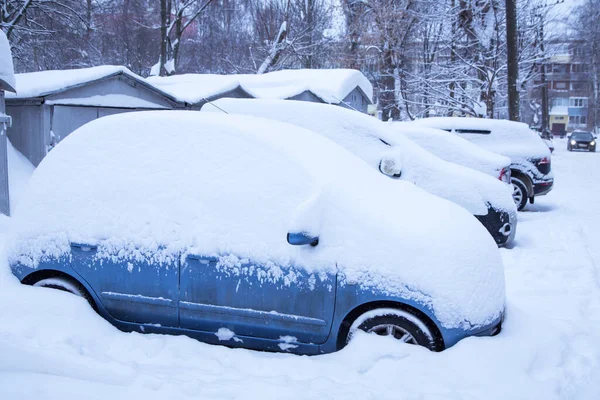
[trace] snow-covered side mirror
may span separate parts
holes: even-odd
[[[297,207],[292,216],[289,226],[289,230],[287,234],[287,242],[291,245],[306,245],[317,246],[319,243],[319,234],[322,225],[324,213],[323,208],[327,206],[329,193],[327,186],[318,189],[306,200]]]
[[[318,245],[319,241],[319,236],[313,236],[306,232],[289,232],[287,235],[287,242],[291,245],[310,245],[314,247]]]
[[[396,179],[401,177],[402,173],[402,164],[399,155],[394,153],[389,153],[382,156],[379,165],[379,171],[383,174],[392,178]]]

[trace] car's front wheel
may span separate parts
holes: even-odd
[[[519,211],[523,210],[527,203],[528,195],[527,187],[524,182],[517,178],[511,178],[511,183],[513,187],[513,200]]]
[[[349,342],[357,331],[361,331],[374,334],[380,336],[389,336],[403,343],[413,344],[422,346],[434,351],[437,350],[434,336],[426,324],[417,317],[411,313],[403,310],[391,308],[380,308],[369,311],[358,317],[350,327],[346,341]]]
[[[94,304],[93,300],[89,294],[83,286],[74,280],[66,277],[59,276],[57,277],[51,277],[42,279],[32,284],[32,286],[37,287],[43,287],[48,288],[55,289],[67,292],[83,298],[94,308]]]

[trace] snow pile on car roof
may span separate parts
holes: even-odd
[[[511,158],[513,163],[525,159],[550,157],[551,153],[540,137],[524,123],[505,120],[498,120],[475,118],[447,117],[436,117],[417,120],[410,122],[412,124],[431,127],[446,130],[453,130],[462,137],[484,148]]]
[[[164,77],[150,77],[145,80],[150,83],[180,100],[192,104],[197,103],[240,87],[250,95],[257,98],[265,98],[286,99],[300,94],[306,91],[311,92],[326,103],[338,104],[358,86],[372,102],[373,90],[371,83],[360,71],[351,69],[299,69],[277,71],[264,74],[239,74],[225,75],[203,74],[189,74]]]
[[[144,79],[135,74],[125,67],[105,65],[101,66],[86,68],[66,70],[51,70],[17,74],[15,75],[18,92],[17,94],[8,94],[6,98],[27,98],[43,96],[76,86],[91,82],[120,73],[126,74],[140,80]]]
[[[251,117],[176,111],[160,111],[121,114],[98,119],[76,130],[52,150],[34,173],[25,196],[14,218],[16,228],[9,256],[10,261],[36,265],[42,258],[67,256],[72,242],[98,245],[100,255],[105,247],[122,258],[152,257],[157,261],[171,259],[181,252],[214,255],[232,254],[265,265],[274,262],[284,267],[292,264],[306,269],[309,273],[338,272],[368,288],[413,299],[432,308],[443,326],[454,327],[488,322],[502,310],[504,301],[503,269],[496,245],[478,221],[457,205],[429,195],[408,182],[394,182],[370,168],[347,151],[315,133],[290,125]],[[285,240],[293,219],[298,224],[298,207],[317,195],[321,204],[318,247],[289,245]]]
[[[509,186],[480,172],[441,160],[398,133],[393,127],[365,114],[335,106],[306,102],[295,102],[280,100],[234,99],[223,98],[213,102],[218,108],[205,105],[201,111],[218,112],[222,109],[227,112],[251,115],[268,118],[300,126],[321,134],[347,149],[369,163],[373,168],[378,168],[383,156],[395,158],[397,163],[402,165],[402,180],[411,182],[431,193],[461,205],[473,214],[480,215],[487,215],[487,203],[492,203],[499,209],[517,213]],[[386,146],[382,141],[390,145]]]
[[[14,90],[16,88],[16,84],[14,74],[14,70],[10,45],[6,36],[4,32],[0,30],[0,79],[10,86],[5,88],[6,89]]]
[[[412,124],[404,122],[392,122],[391,126],[417,144],[433,154],[446,161],[453,162],[488,174],[497,177],[502,169],[510,166],[511,162],[510,158],[498,154],[485,149],[456,135],[448,135],[448,133],[441,130],[422,126],[415,126]]]

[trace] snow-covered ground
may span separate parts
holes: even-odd
[[[0,399],[129,399],[146,398],[335,399],[345,398],[412,399],[600,399],[600,208],[597,201],[600,196],[600,153],[567,153],[565,139],[554,142],[557,147],[553,160],[556,183],[554,191],[520,214],[519,228],[514,248],[501,250],[505,265],[508,304],[504,330],[494,338],[470,338],[441,353],[433,353],[418,347],[396,343],[389,339],[361,334],[344,350],[334,354],[312,357],[265,353],[207,345],[188,338],[119,332],[93,312],[83,300],[62,292],[23,286],[11,275],[4,260],[0,266]],[[10,219],[2,218],[0,224],[3,235],[10,229]]]

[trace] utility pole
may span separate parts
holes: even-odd
[[[509,119],[513,121],[520,121],[519,110],[520,102],[517,84],[518,78],[518,71],[517,26],[516,4],[516,0],[505,0],[506,10],[506,24],[507,46],[507,70],[508,92],[508,103]]]

